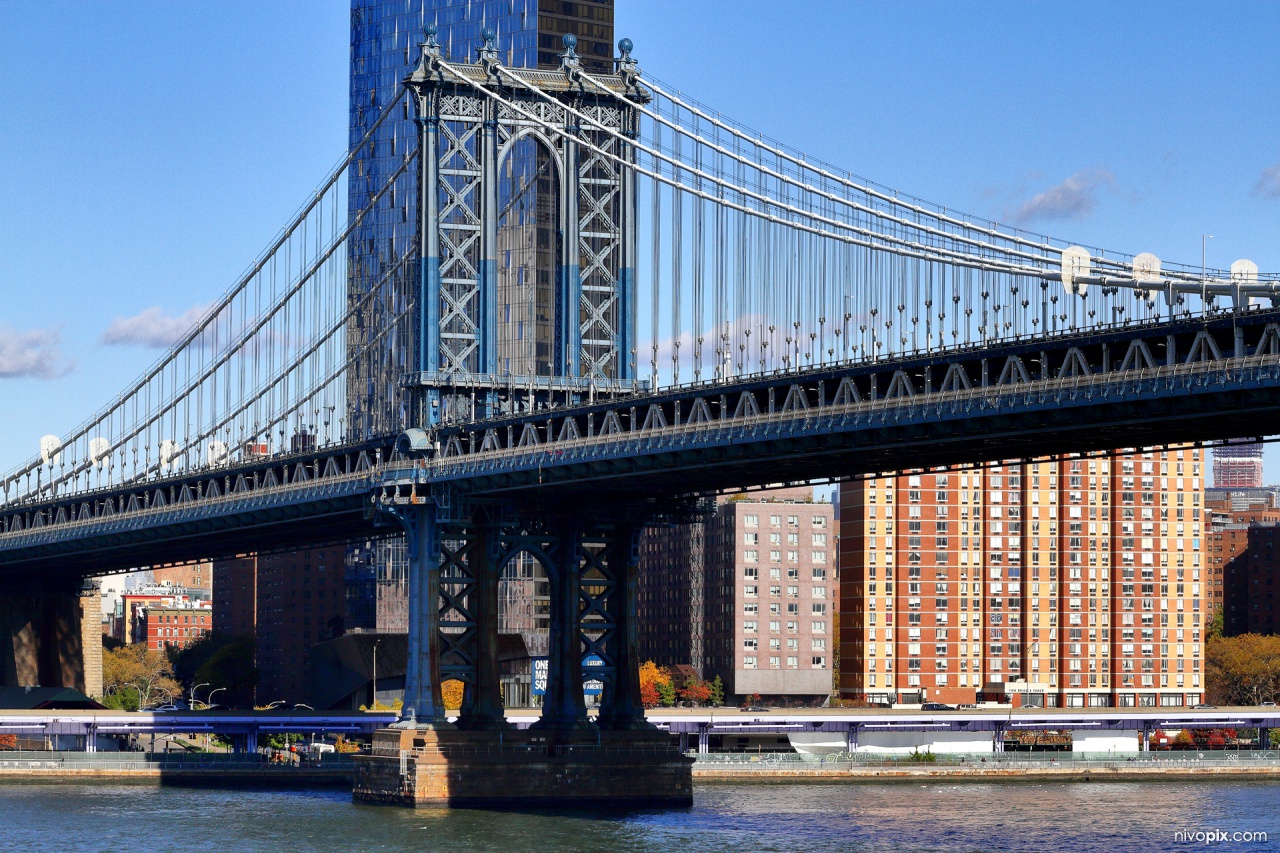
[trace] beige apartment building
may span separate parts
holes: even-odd
[[[836,575],[836,537],[832,504],[814,501],[811,487],[736,494],[719,498],[715,514],[702,525],[648,531],[641,549],[640,604],[641,656],[667,666],[690,664],[706,679],[721,678],[728,702],[759,694],[763,701],[820,705],[833,691],[833,630],[838,583]]]
[[[845,484],[841,491],[841,697],[866,701],[973,703],[984,699],[1050,707],[1114,707],[1189,706],[1201,701],[1203,690],[1203,632],[1208,616],[1203,544],[1205,526],[1203,452],[1196,448],[1122,451],[930,471],[902,472]]]

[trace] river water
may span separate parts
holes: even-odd
[[[695,851],[1069,851],[1280,850],[1280,782],[1207,781],[1155,782],[732,784],[697,785],[693,808],[671,811],[520,813],[478,810],[408,809],[355,805],[344,791],[245,791],[86,783],[0,784],[0,851],[290,851],[448,851],[660,851],[676,853]],[[1270,841],[1178,842],[1175,831],[1269,832]]]

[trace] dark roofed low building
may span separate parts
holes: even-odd
[[[71,688],[55,687],[12,686],[0,688],[0,709],[11,710],[90,710],[105,709],[105,707],[84,693]]]

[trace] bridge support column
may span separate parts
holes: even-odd
[[[74,579],[38,589],[27,585],[0,591],[0,684],[7,686],[69,687],[82,691],[86,690],[83,642],[81,626],[80,580]]]
[[[447,726],[441,694],[439,672],[439,536],[434,505],[410,506],[403,519],[409,562],[409,603],[408,661],[404,701],[401,718],[395,725],[403,728]]]
[[[531,728],[564,731],[590,728],[583,691],[581,623],[581,525],[575,521],[566,521],[561,525],[552,566],[547,684],[543,699],[542,716]]]
[[[652,730],[656,727],[646,721],[640,690],[639,670],[640,662],[637,612],[638,604],[639,528],[631,523],[622,523],[615,531],[607,559],[607,567],[615,584],[605,606],[615,626],[613,636],[607,645],[614,671],[613,679],[606,681],[597,722],[602,729],[629,730]]]
[[[1270,749],[1270,728],[1264,727],[1259,727],[1258,732],[1258,749],[1265,750]]]
[[[496,532],[491,524],[481,523],[474,527],[472,544],[466,555],[473,579],[473,590],[468,602],[472,618],[476,624],[476,670],[474,683],[467,686],[467,694],[457,725],[461,729],[492,729],[507,728],[502,699],[498,657],[498,617],[499,603],[496,552]]]

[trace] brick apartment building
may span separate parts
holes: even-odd
[[[276,554],[252,555],[216,564],[214,623],[220,631],[255,635],[255,656],[259,675],[257,701],[262,704],[279,700],[291,703],[306,701],[311,646],[343,634],[346,600],[344,571],[345,547],[339,546]]]
[[[841,493],[841,696],[850,700],[972,702],[985,698],[1052,707],[1179,706],[1198,703],[1203,691],[1203,633],[1207,618],[1203,544],[1203,458],[1199,448],[1158,451],[1130,451],[886,475],[843,485]]]
[[[836,595],[834,514],[830,503],[813,502],[811,487],[732,495],[719,501],[714,516],[703,526],[686,526],[647,532],[642,548],[640,585],[642,656],[668,667],[691,663],[707,681],[720,676],[728,701],[758,693],[767,700],[821,703],[832,691],[832,634]]]
[[[136,633],[139,642],[144,642],[150,650],[163,651],[169,648],[184,649],[212,631],[213,622],[212,605],[208,602],[172,602],[166,603],[154,603],[142,607]]]
[[[1211,615],[1223,612],[1224,632],[1229,635],[1247,632],[1248,588],[1256,577],[1260,586],[1265,586],[1267,578],[1262,573],[1268,552],[1263,534],[1251,532],[1257,527],[1269,527],[1280,523],[1280,509],[1273,494],[1252,490],[1241,491],[1213,489],[1206,493],[1206,505],[1209,521],[1209,531],[1207,535],[1208,591],[1207,612]],[[1266,611],[1260,609],[1259,616],[1265,615]]]

